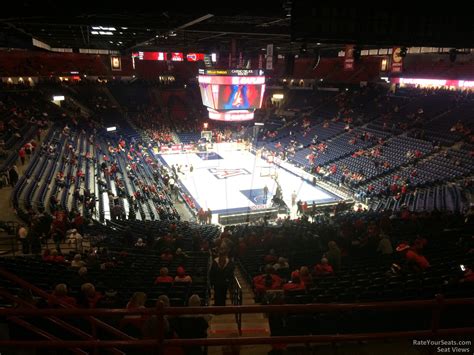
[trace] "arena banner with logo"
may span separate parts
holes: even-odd
[[[353,53],[354,49],[354,45],[346,45],[345,52],[344,66],[344,70],[353,70],[354,68],[354,58]]]
[[[403,58],[401,55],[401,47],[394,47],[392,51],[391,70],[392,73],[401,73],[403,68]]]
[[[111,70],[116,71],[121,71],[121,57],[119,56],[112,56],[110,57],[111,65]]]

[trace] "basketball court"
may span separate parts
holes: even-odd
[[[300,200],[309,204],[314,202],[318,204],[339,201],[339,197],[287,170],[270,163],[246,150],[234,150],[235,145],[227,143],[214,144],[213,151],[209,152],[192,152],[169,154],[159,154],[158,156],[169,168],[177,164],[181,166],[180,187],[192,197],[197,208],[211,209],[214,218],[220,213],[235,213],[258,210],[272,205],[271,200],[277,189],[277,180],[281,188],[284,201],[290,209],[293,190],[297,195],[296,201]],[[268,189],[268,194],[265,199],[264,189],[266,185]],[[191,164],[193,172],[189,171]],[[303,170],[300,176],[304,176]]]

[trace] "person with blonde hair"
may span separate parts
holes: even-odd
[[[51,295],[48,299],[48,305],[54,307],[58,306],[61,304],[65,303],[75,307],[77,304],[76,300],[72,297],[67,295],[68,293],[68,289],[66,284],[62,283],[63,284],[58,284],[56,285],[54,290]]]
[[[86,308],[95,308],[97,303],[102,297],[101,293],[96,291],[95,286],[91,283],[85,283],[81,285],[81,291],[79,296],[78,305],[79,307]]]
[[[198,314],[199,315],[184,315],[176,318],[176,332],[179,337],[185,339],[207,338],[207,329],[209,328],[209,324],[210,316]],[[204,350],[199,346],[188,346],[183,348],[186,354],[196,355],[200,355],[204,354]],[[201,307],[201,300],[198,294],[194,294],[189,297],[188,302],[188,307]]]
[[[121,320],[120,327],[124,329],[127,333],[133,336],[140,336],[145,323],[148,318],[145,314],[133,314],[131,315],[127,315]],[[145,309],[145,304],[147,299],[147,295],[143,292],[135,292],[130,299],[126,307],[128,310]]]
[[[82,258],[81,254],[76,254],[74,257],[74,258],[71,263],[71,267],[80,268],[86,266],[85,262],[82,259]]]

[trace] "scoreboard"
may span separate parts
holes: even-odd
[[[207,107],[209,112],[209,118],[216,120],[229,121],[241,121],[253,119],[255,110],[261,108],[265,89],[265,78],[263,70],[231,69],[200,69],[198,79],[203,105]]]

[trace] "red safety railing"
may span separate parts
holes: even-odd
[[[157,317],[156,339],[144,340],[131,339],[127,340],[78,340],[70,341],[47,338],[43,341],[7,340],[0,340],[0,347],[70,348],[75,349],[90,348],[153,347],[159,349],[168,346],[204,346],[227,345],[249,345],[283,343],[287,344],[296,343],[311,343],[357,341],[393,338],[422,338],[474,334],[474,327],[445,329],[439,329],[441,310],[451,306],[474,306],[474,298],[454,299],[448,299],[438,296],[435,300],[419,301],[381,302],[350,304],[324,304],[244,306],[210,307],[179,307],[164,308],[161,304],[154,308],[130,310],[122,309],[38,309],[0,309],[0,316],[25,317],[60,317],[64,316],[97,317],[137,315],[153,315]],[[363,310],[406,310],[409,309],[430,309],[432,313],[431,328],[426,330],[350,334],[260,337],[196,339],[164,339],[164,316],[171,316],[213,314],[213,315],[241,313],[292,313],[333,312]]]

